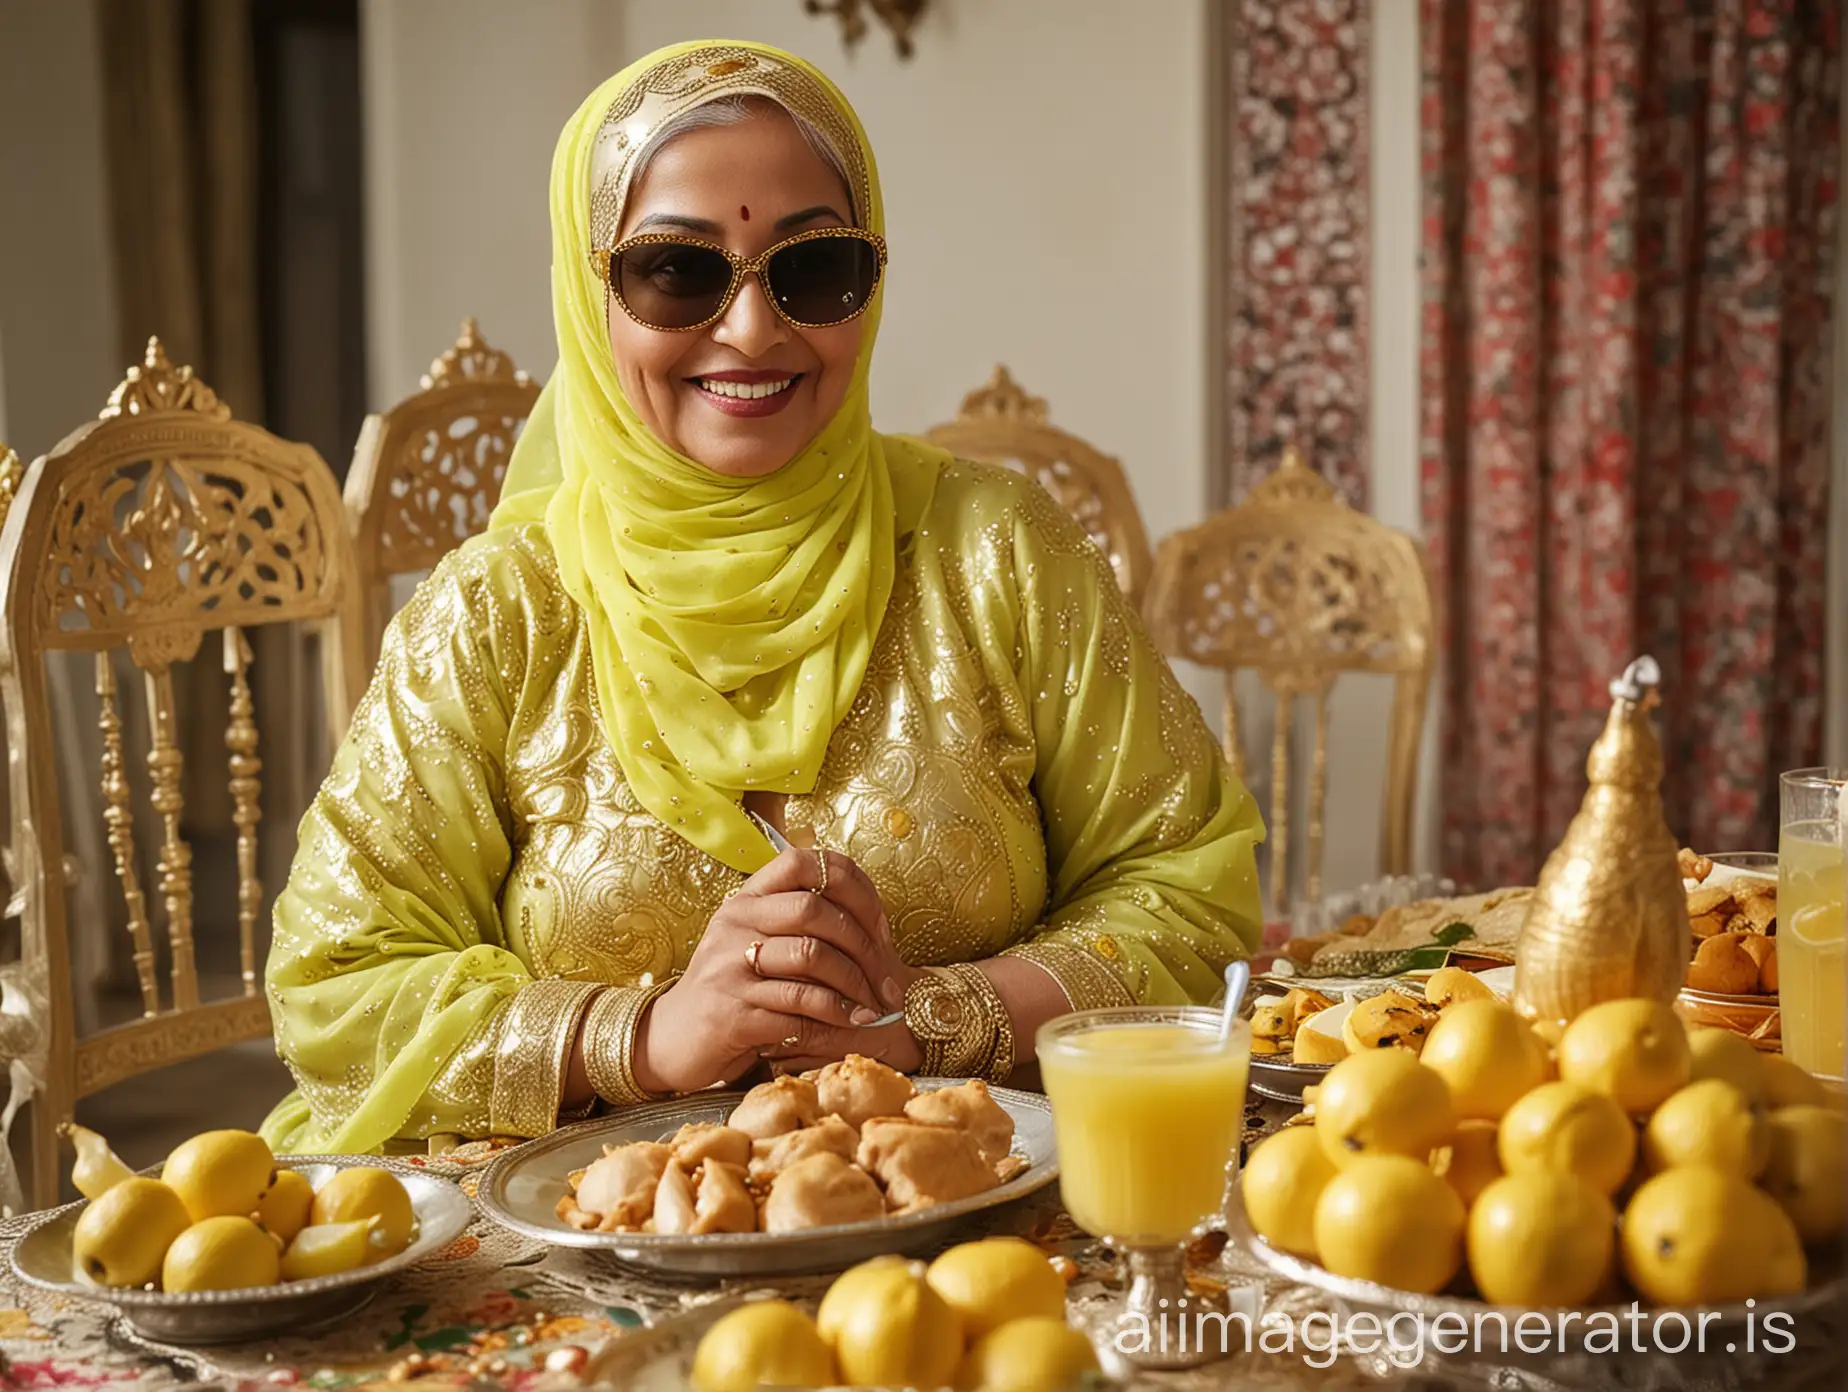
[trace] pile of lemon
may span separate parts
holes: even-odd
[[[1687,1029],[1668,1006],[1639,998],[1605,1002],[1568,1024],[1554,1050],[1506,1003],[1481,998],[1445,1009],[1417,1054],[1395,1046],[1356,1053],[1336,1065],[1312,1095],[1313,1124],[1289,1125],[1254,1148],[1240,1185],[1253,1229],[1278,1248],[1316,1261],[1333,1273],[1429,1295],[1452,1286],[1465,1264],[1476,1291],[1493,1304],[1557,1307],[1642,1300],[1674,1305],[1738,1301],[1801,1292],[1807,1279],[1807,1252],[1839,1243],[1848,1214],[1848,1122],[1816,1079],[1780,1056],[1760,1054],[1739,1036],[1716,1029]]]
[[[955,1246],[928,1265],[893,1255],[875,1258],[843,1273],[829,1288],[814,1319],[789,1301],[750,1301],[720,1318],[697,1347],[691,1376],[698,1392],[743,1392],[760,1387],[819,1387],[843,1384],[900,1387],[957,1387],[979,1392],[1066,1392],[1097,1376],[1098,1363],[1088,1339],[1064,1322],[1065,1283],[1044,1253],[1021,1238],[997,1237]]]
[[[134,1174],[96,1133],[73,1125],[65,1130],[77,1150],[72,1183],[89,1202],[79,1217],[72,1240],[75,1276],[96,1285],[182,1292],[243,1289],[336,1274],[386,1259],[415,1241],[416,1219],[410,1198],[398,1178],[381,1167],[342,1168],[316,1192],[300,1172],[280,1167],[265,1141],[240,1129],[211,1131],[190,1138],[170,1153],[158,1180]]]

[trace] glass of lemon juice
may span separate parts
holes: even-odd
[[[1848,960],[1844,954],[1845,904],[1844,818],[1848,813],[1848,768],[1814,768],[1784,773],[1780,781],[1781,805],[1779,857],[1778,933],[1779,1005],[1784,1055],[1811,1072],[1836,1081],[1844,1075],[1844,997],[1848,992]]]
[[[1221,1357],[1229,1348],[1222,1317],[1203,1322],[1205,1303],[1189,1294],[1185,1279],[1185,1243],[1222,1215],[1242,1133],[1251,1041],[1249,1022],[1239,1020],[1223,1031],[1220,1011],[1192,1007],[1132,1007],[1076,1012],[1042,1026],[1035,1040],[1045,1091],[1052,1105],[1063,1202],[1077,1224],[1125,1256],[1130,1280],[1121,1304],[1105,1316],[1105,1331],[1124,1360],[1144,1367],[1186,1367]]]

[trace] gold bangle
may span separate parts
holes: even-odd
[[[587,1075],[597,1096],[617,1107],[658,1100],[639,1085],[634,1075],[634,1047],[639,1024],[646,1008],[672,985],[672,978],[648,987],[613,987],[605,989],[592,1004],[584,1021],[582,1046]]]
[[[1013,1072],[1014,1041],[1011,1021],[1004,1003],[979,969],[971,964],[957,964],[944,968],[928,968],[906,991],[905,1018],[921,1048],[920,1073],[926,1076],[999,1078]]]
[[[976,964],[966,963],[952,967],[951,971],[966,983],[970,993],[982,1003],[981,1013],[991,1032],[983,1058],[971,1068],[968,1076],[981,1077],[996,1084],[1005,1083],[1015,1069],[1015,1040],[1010,1013],[1005,1003],[985,973]]]

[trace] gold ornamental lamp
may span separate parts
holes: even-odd
[[[1613,708],[1587,762],[1589,789],[1565,836],[1544,865],[1517,947],[1515,1006],[1544,1030],[1561,1027],[1591,1006],[1610,999],[1640,996],[1671,1003],[1683,985],[1689,953],[1689,923],[1675,840],[1665,821],[1660,791],[1664,757],[1648,711],[1659,702],[1660,670],[1653,657],[1637,658],[1610,687]]]

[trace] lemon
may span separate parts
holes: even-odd
[[[367,1238],[377,1224],[376,1217],[357,1221],[307,1226],[300,1229],[288,1244],[281,1257],[280,1271],[282,1281],[296,1281],[338,1274],[355,1269],[368,1263],[372,1252]]]
[[[270,1148],[260,1137],[242,1130],[217,1130],[194,1136],[175,1149],[164,1164],[161,1179],[180,1196],[195,1222],[215,1216],[246,1216],[254,1212],[271,1183],[276,1164]]]
[[[178,1195],[164,1183],[150,1178],[133,1176],[114,1184],[84,1209],[73,1232],[72,1246],[75,1265],[85,1278],[102,1285],[114,1287],[140,1286],[156,1278],[169,1245],[188,1228],[191,1219]]]
[[[900,1255],[887,1254],[872,1258],[848,1270],[832,1282],[819,1305],[816,1320],[820,1333],[831,1350],[835,1346],[840,1329],[849,1311],[853,1310],[870,1291],[874,1299],[883,1288],[880,1273],[887,1267],[906,1268],[910,1260]]]
[[[1645,1181],[1622,1214],[1621,1248],[1626,1278],[1646,1299],[1665,1304],[1700,1304],[1768,1297],[1800,1291],[1806,1278],[1806,1262],[1796,1229],[1777,1203],[1742,1177],[1707,1166],[1680,1166]]]
[[[1423,1064],[1445,1078],[1459,1118],[1498,1120],[1520,1097],[1544,1081],[1547,1068],[1546,1048],[1525,1021],[1510,1007],[1495,999],[1462,1000],[1446,1009],[1432,1029],[1420,1057]]]
[[[278,1243],[250,1218],[220,1215],[198,1221],[181,1233],[167,1249],[161,1272],[163,1289],[170,1292],[242,1289],[276,1284],[280,1278],[280,1252]]]
[[[1328,1157],[1339,1168],[1363,1156],[1398,1155],[1424,1161],[1431,1151],[1449,1139],[1455,1128],[1455,1113],[1446,1082],[1404,1049],[1382,1048],[1355,1053],[1333,1067],[1318,1086],[1315,1102],[1315,1128]]]
[[[1819,1081],[1806,1070],[1780,1054],[1761,1055],[1760,1065],[1765,1081],[1765,1101],[1773,1110],[1795,1105],[1827,1106],[1829,1100],[1827,1092]]]
[[[1466,1214],[1458,1194],[1425,1164],[1403,1156],[1384,1155],[1355,1158],[1326,1185],[1317,1204],[1313,1229],[1321,1265],[1334,1274],[1367,1280],[1422,1294],[1435,1294],[1452,1280],[1462,1261]]]
[[[960,1386],[979,1392],[1071,1392],[1087,1372],[1096,1372],[1099,1366],[1094,1350],[1083,1334],[1067,1325],[1062,1318],[1032,1316],[1006,1322],[982,1337],[971,1350],[958,1380]]]
[[[1063,1321],[1065,1305],[1065,1284],[1045,1253],[1026,1240],[1014,1237],[996,1237],[954,1246],[931,1263],[925,1276],[930,1286],[960,1317],[965,1336],[971,1343],[1008,1321],[1039,1316]]]
[[[1709,1078],[1688,1084],[1665,1101],[1652,1114],[1643,1132],[1642,1148],[1645,1170],[1653,1174],[1681,1165],[1709,1165],[1753,1180],[1768,1160],[1769,1137],[1763,1115],[1732,1083],[1716,1078]]]
[[[72,1184],[85,1199],[95,1200],[116,1184],[133,1177],[134,1173],[113,1151],[100,1134],[73,1123],[65,1123],[58,1128],[59,1134],[72,1142],[76,1154],[71,1173]]]
[[[1798,1105],[1773,1111],[1768,1119],[1769,1160],[1758,1181],[1791,1219],[1803,1241],[1819,1245],[1840,1236],[1848,1216],[1848,1122],[1838,1113],[1824,1106]]]
[[[964,1345],[961,1317],[929,1284],[923,1262],[864,1263],[847,1295],[835,1301],[832,1288],[824,1301],[825,1335],[833,1350],[843,1381],[854,1384],[935,1387],[947,1384],[961,1357]]]
[[[1492,1304],[1550,1307],[1581,1305],[1597,1291],[1612,1268],[1617,1214],[1607,1196],[1572,1174],[1532,1172],[1500,1178],[1486,1186],[1469,1212],[1467,1235],[1468,1264],[1480,1292]]]
[[[1433,972],[1425,983],[1424,996],[1426,1003],[1442,1009],[1468,1001],[1496,999],[1494,992],[1473,974],[1460,967],[1443,967]]]
[[[1447,1144],[1436,1149],[1431,1156],[1431,1167],[1456,1191],[1466,1208],[1474,1204],[1481,1192],[1504,1174],[1498,1152],[1498,1127],[1495,1122],[1479,1119],[1461,1121],[1456,1133]]]
[[[1568,1025],[1558,1044],[1558,1065],[1561,1081],[1575,1082],[1612,1097],[1626,1113],[1644,1116],[1690,1081],[1690,1048],[1684,1027],[1669,1005],[1647,999],[1623,999],[1604,1002],[1583,1012]]]
[[[308,1180],[298,1172],[290,1169],[279,1169],[269,1189],[257,1204],[256,1217],[261,1226],[287,1245],[308,1225],[315,1194]]]
[[[1338,1171],[1324,1150],[1315,1128],[1308,1126],[1288,1126],[1266,1138],[1254,1147],[1238,1181],[1246,1213],[1253,1228],[1274,1247],[1306,1257],[1315,1257],[1314,1224],[1316,1206],[1324,1188]]]
[[[1544,1083],[1519,1100],[1502,1119],[1498,1135],[1498,1154],[1506,1173],[1554,1172],[1574,1174],[1607,1195],[1615,1193],[1629,1175],[1636,1159],[1637,1139],[1634,1126],[1612,1097],[1569,1082]]]
[[[693,1360],[692,1381],[698,1392],[751,1392],[760,1387],[826,1387],[836,1382],[833,1359],[814,1322],[798,1308],[783,1300],[760,1300],[747,1303],[721,1317],[700,1340]]]
[[[1688,1031],[1690,1055],[1690,1082],[1719,1079],[1732,1084],[1754,1105],[1763,1105],[1767,1099],[1768,1084],[1761,1053],[1742,1037],[1728,1030],[1706,1027]]]
[[[396,1176],[383,1168],[367,1166],[342,1169],[315,1194],[309,1221],[316,1226],[376,1218],[378,1222],[368,1243],[372,1254],[367,1260],[375,1262],[403,1251],[415,1238],[416,1217],[408,1194]]]

